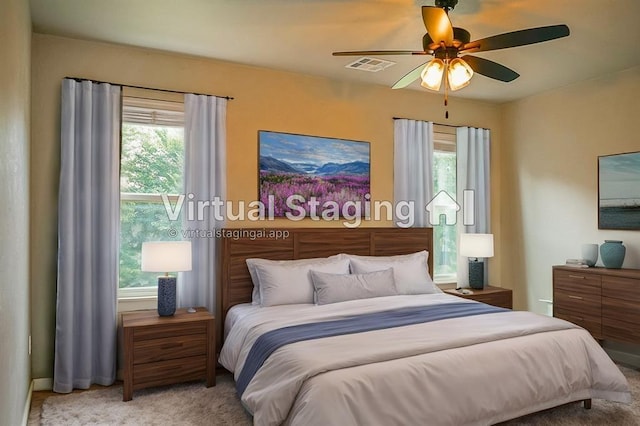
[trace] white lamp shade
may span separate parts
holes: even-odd
[[[476,258],[486,258],[494,256],[494,243],[493,234],[478,234],[480,233],[473,234],[469,233],[460,235],[460,242],[459,251],[461,256]]]
[[[445,68],[445,64],[442,60],[438,58],[434,58],[427,64],[421,73],[421,85],[426,88],[437,92],[440,88],[442,80],[442,76]]]
[[[455,91],[467,86],[470,82],[473,75],[473,71],[471,67],[463,60],[459,58],[454,58],[449,64],[447,72],[449,86],[452,91]]]
[[[156,242],[142,242],[141,265],[141,270],[149,272],[162,272],[166,273],[170,272],[189,271],[192,269],[192,255],[191,242],[187,241],[161,241]]]

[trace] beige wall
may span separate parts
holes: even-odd
[[[500,209],[503,213],[502,283],[512,285],[515,290],[515,308],[547,313],[547,306],[538,299],[552,299],[551,265],[564,263],[566,259],[580,257],[581,243],[602,243],[606,239],[624,240],[627,250],[624,267],[640,268],[640,231],[622,231],[598,230],[597,211],[598,184],[597,156],[640,150],[637,121],[640,116],[640,67],[545,93],[504,106],[504,131],[501,167],[502,179],[502,193]]]
[[[30,361],[28,345],[30,327],[29,316],[29,271],[28,267],[29,205],[29,142],[30,119],[29,106],[31,46],[31,27],[28,0],[6,0],[0,8],[0,49],[2,53],[0,61],[0,183],[0,242],[0,270],[3,274],[0,286],[0,425],[16,425],[22,422],[30,381]]]
[[[34,34],[32,62],[33,108],[31,177],[32,181],[32,261],[33,295],[32,299],[34,348],[33,377],[52,377],[55,307],[57,186],[59,169],[59,121],[60,81],[66,76],[87,78],[141,86],[234,96],[228,107],[228,199],[233,200],[254,200],[257,196],[257,130],[270,130],[369,141],[371,145],[372,198],[392,200],[393,182],[393,117],[400,117],[445,122],[442,96],[407,90],[395,91],[381,86],[356,84],[303,75],[239,65],[142,49]],[[494,165],[500,164],[501,136],[500,108],[492,104],[451,99],[449,124],[491,128],[493,140],[492,160]],[[493,193],[494,230],[499,244],[500,226],[499,197],[501,184],[498,167],[494,167],[492,175]],[[290,222],[280,221],[263,226],[291,226]],[[492,263],[497,277],[499,258],[493,258]],[[303,226],[316,226],[308,222],[297,222]],[[260,226],[264,224],[251,223],[245,225]]]

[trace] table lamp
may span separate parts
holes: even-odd
[[[494,253],[494,243],[493,234],[482,234],[478,233],[472,234],[460,234],[460,245],[459,250],[461,256],[469,257],[469,264],[468,268],[469,274],[469,286],[474,289],[484,289],[484,262],[478,260],[478,258],[486,258],[493,257]]]
[[[192,257],[191,242],[187,241],[158,241],[154,242],[142,242],[141,265],[141,270],[148,272],[164,272],[166,275],[158,277],[158,286],[157,307],[159,316],[171,316],[175,313],[176,307],[176,276],[169,276],[169,272],[191,271],[192,267]]]

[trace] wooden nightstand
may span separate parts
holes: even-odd
[[[466,295],[458,293],[454,288],[444,289],[443,291],[449,294],[464,298],[470,299],[492,305],[505,308],[512,309],[512,290],[499,287],[488,286],[483,289],[469,289],[474,293]]]
[[[123,401],[132,400],[133,391],[153,386],[158,386],[199,379],[206,379],[207,387],[215,386],[215,319],[205,308],[197,308],[197,313],[187,313],[186,309],[178,309],[173,316],[160,317],[155,310],[130,312],[122,314],[122,327],[124,346],[124,374]]]

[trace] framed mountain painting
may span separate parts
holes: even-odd
[[[598,219],[599,229],[613,229],[640,230],[640,152],[602,156],[598,157],[598,194],[599,204]]]
[[[259,131],[259,194],[260,200],[266,208],[272,210],[273,216],[295,218],[309,217],[321,219],[335,219],[337,214],[341,217],[365,215],[365,204],[370,198],[370,144],[366,142],[266,131]]]

